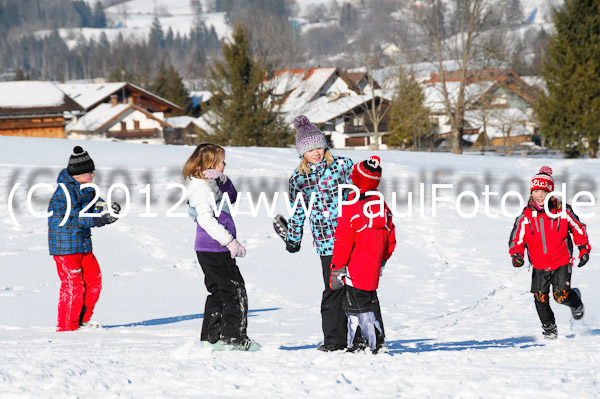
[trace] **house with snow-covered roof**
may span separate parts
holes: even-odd
[[[39,81],[17,81],[13,82],[0,82],[0,135],[13,136],[59,138],[65,138],[65,128],[70,114],[81,112],[83,108],[51,82]]]
[[[183,113],[183,109],[177,105],[138,86],[125,82],[112,82],[100,83],[78,82],[68,83],[58,83],[57,86],[79,104],[87,113],[97,106],[104,103],[110,103],[115,97],[118,103],[132,103],[153,113],[162,113],[166,114]]]
[[[112,103],[102,103],[81,117],[73,120],[66,127],[68,138],[81,140],[98,139],[127,140],[127,141],[157,144],[166,144],[165,133],[171,130],[172,126],[162,119],[156,116],[145,109],[133,103],[119,104],[114,97]]]
[[[197,118],[183,115],[185,116],[179,116],[166,118],[166,122],[174,129],[165,131],[165,140],[167,144],[173,144],[192,145],[197,144],[199,140],[198,138],[203,132],[202,125]]]
[[[540,92],[539,87],[534,87],[511,70],[500,69],[469,71],[466,78],[465,95],[466,110],[465,115],[466,126],[463,137],[466,141],[476,145],[502,146],[524,144],[541,144],[541,139],[539,133],[539,124],[535,116],[534,105]],[[437,125],[439,137],[446,140],[451,134],[450,118],[447,114],[443,92],[441,75],[432,72],[429,79],[422,81],[425,98],[425,105],[430,108],[432,119]],[[460,75],[458,71],[445,72],[446,87],[452,102],[455,103],[460,86]]]
[[[334,148],[363,148],[373,145],[373,135],[374,127],[367,115],[366,111],[372,103],[381,104],[385,108],[389,103],[389,99],[365,72],[357,72],[349,73],[333,67],[328,68],[290,69],[276,71],[273,76],[265,82],[266,86],[272,90],[271,99],[276,106],[276,111],[282,113],[287,123],[291,125],[295,117],[302,114],[306,115],[310,121],[318,125]],[[378,131],[383,134],[379,139],[379,145],[384,145],[386,135],[387,117],[382,124],[378,124]],[[372,90],[371,85],[376,87]]]

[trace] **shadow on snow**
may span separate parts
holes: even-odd
[[[443,351],[458,351],[478,349],[507,348],[524,348],[541,346],[545,346],[540,343],[536,343],[536,338],[531,336],[525,336],[523,337],[513,337],[504,339],[492,340],[486,340],[480,341],[474,340],[451,342],[435,342],[431,339],[398,340],[392,341],[387,341],[388,349],[390,354],[413,353]]]
[[[515,337],[504,339],[478,341],[474,340],[454,342],[438,342],[431,339],[422,339],[404,340],[386,341],[388,348],[388,353],[394,355],[394,354],[427,352],[444,351],[458,351],[478,349],[507,348],[524,348],[541,346],[545,346],[540,343],[536,343],[536,338],[528,335],[523,337]],[[293,351],[293,350],[314,349],[319,345],[302,345],[300,346],[281,346],[279,349]]]
[[[104,328],[132,327],[137,326],[151,326],[169,324],[196,319],[203,318],[203,314],[192,314],[190,315],[186,315],[170,317],[154,319],[130,323],[126,324],[112,325],[106,325],[102,327]],[[251,313],[255,313],[278,310],[281,308],[268,308],[264,309],[248,310],[248,317],[257,316]]]

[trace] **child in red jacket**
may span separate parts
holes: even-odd
[[[524,252],[526,248],[533,268],[531,291],[534,295],[536,310],[542,323],[543,335],[547,338],[557,338],[557,330],[554,314],[550,306],[549,295],[550,284],[553,288],[553,296],[556,302],[569,306],[575,320],[581,319],[585,313],[579,289],[570,287],[573,262],[573,240],[579,251],[579,260],[578,267],[585,265],[589,259],[590,248],[586,226],[579,219],[568,204],[563,205],[557,198],[551,197],[548,201],[548,208],[544,206],[548,193],[554,190],[554,182],[551,167],[543,166],[533,178],[530,186],[531,196],[522,214],[516,219],[509,242],[509,250],[514,268],[524,265]]]
[[[378,302],[376,291],[384,264],[391,256],[395,247],[395,229],[392,219],[392,214],[380,195],[368,193],[376,190],[381,179],[380,157],[373,156],[368,160],[354,165],[352,173],[352,182],[358,189],[358,199],[355,191],[349,195],[348,200],[353,202],[342,207],[335,235],[335,242],[331,267],[330,287],[335,290],[344,288],[343,308],[348,318],[348,330],[347,345],[350,350],[355,349],[355,336],[359,336],[359,329],[363,339],[367,339],[370,349],[375,353],[384,352],[386,348],[384,338],[384,332],[380,314],[375,314]]]

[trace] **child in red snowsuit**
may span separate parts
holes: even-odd
[[[373,313],[379,308],[376,290],[384,264],[391,256],[396,245],[395,234],[395,227],[392,221],[392,214],[380,195],[369,194],[377,189],[381,176],[380,158],[374,156],[367,160],[355,165],[352,172],[352,182],[358,189],[358,199],[355,191],[349,195],[348,201],[357,200],[353,203],[343,205],[335,234],[335,242],[331,267],[330,288],[335,289],[344,288],[343,308],[348,318],[348,348],[353,349],[354,339],[359,328],[363,338],[367,340],[370,348],[374,353],[385,351],[383,326],[377,319],[382,317]]]
[[[509,250],[514,268],[524,265],[524,252],[526,248],[533,268],[531,291],[534,295],[536,310],[542,323],[543,335],[547,338],[557,338],[557,330],[554,314],[550,306],[549,295],[550,284],[553,288],[553,296],[556,302],[570,307],[574,319],[579,320],[584,316],[584,308],[579,289],[570,287],[573,262],[573,240],[579,251],[579,260],[578,267],[585,265],[589,259],[590,248],[586,226],[579,219],[568,203],[563,210],[563,205],[555,196],[548,199],[548,208],[544,206],[548,193],[554,190],[554,182],[551,167],[543,166],[533,178],[530,185],[531,197],[521,215],[516,219],[509,241]],[[553,218],[549,214],[561,216]]]
[[[93,255],[90,229],[112,223],[118,219],[110,214],[103,201],[98,201],[92,206],[88,205],[96,198],[95,191],[92,187],[81,188],[81,185],[93,182],[95,166],[89,155],[79,146],[75,146],[66,168],[60,172],[57,181],[59,185],[51,199],[48,210],[51,214],[48,220],[49,253],[54,258],[61,283],[58,310],[58,331],[74,331],[82,326],[91,327],[101,327],[98,323],[90,320],[101,290],[101,273],[97,258]],[[99,217],[81,216],[84,209],[89,213],[100,213]],[[112,213],[119,213],[120,205],[113,201]],[[70,211],[67,220],[62,223],[68,210]]]

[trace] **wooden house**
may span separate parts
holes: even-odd
[[[57,138],[65,138],[65,126],[68,122],[67,118],[68,114],[82,112],[83,108],[51,82],[37,81],[18,81],[14,82],[0,82],[0,135],[15,136]]]
[[[67,137],[74,139],[108,139],[160,144],[165,144],[165,132],[173,128],[168,123],[139,106],[131,103],[122,104],[113,99],[113,103],[102,103],[80,118],[71,122],[67,127]]]

